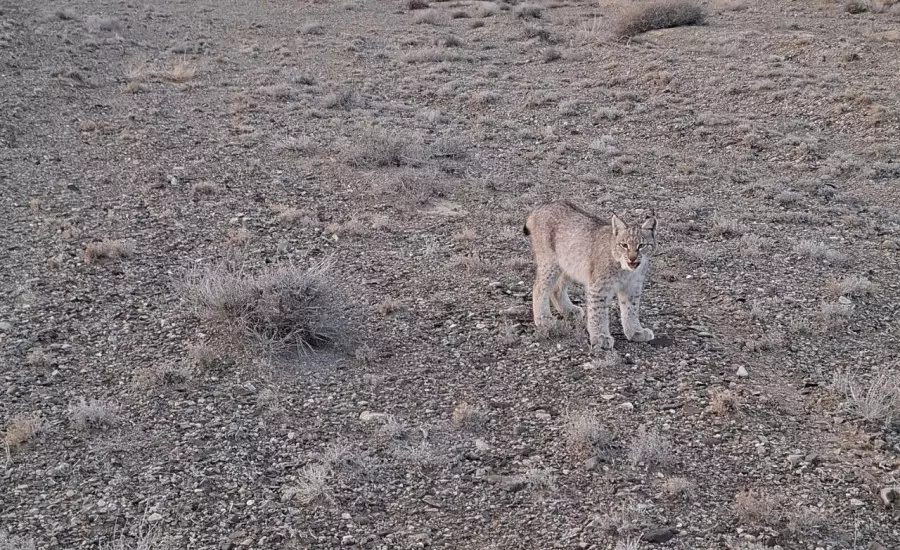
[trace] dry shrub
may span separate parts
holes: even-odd
[[[112,426],[118,423],[118,407],[114,404],[106,401],[95,399],[88,401],[82,398],[76,404],[70,405],[68,410],[71,420],[79,430],[87,430],[93,428],[104,428]]]
[[[4,438],[4,443],[8,451],[16,449],[20,447],[47,429],[47,423],[40,413],[35,412],[31,413],[24,413],[13,416],[6,428]]]
[[[652,30],[699,24],[705,22],[706,14],[703,8],[697,3],[691,0],[655,0],[657,1],[636,3],[624,9],[615,22],[614,35],[619,38],[626,39]]]
[[[83,256],[85,263],[90,264],[98,263],[104,260],[112,260],[124,258],[131,256],[134,250],[134,244],[130,241],[105,239],[99,242],[90,243],[84,251]]]
[[[648,430],[645,426],[641,426],[634,438],[630,443],[628,452],[631,463],[636,466],[640,464],[662,466],[668,464],[672,459],[671,455],[672,447],[671,441],[655,430]]]
[[[710,412],[721,415],[726,415],[736,412],[739,408],[739,402],[736,396],[729,390],[715,392],[710,401],[708,408]]]
[[[755,525],[775,525],[782,519],[781,502],[777,497],[762,492],[752,491],[742,491],[736,495],[734,504],[735,512],[741,520],[747,523]]]
[[[900,420],[900,373],[886,369],[867,382],[846,372],[835,372],[832,383],[832,389],[842,396],[852,411],[867,422],[878,423],[888,426]]]
[[[462,428],[478,425],[484,421],[483,413],[474,406],[464,402],[456,406],[452,412],[451,419],[455,427]]]
[[[578,413],[567,414],[564,431],[569,449],[574,453],[584,456],[593,455],[602,447],[610,446],[611,435],[603,426],[598,416],[590,412],[583,411]]]
[[[371,128],[364,132],[362,136],[351,146],[345,151],[348,164],[355,167],[378,167],[416,165],[422,163],[423,149],[421,135],[399,131],[389,131],[379,128]]]
[[[187,60],[179,60],[170,67],[161,73],[161,77],[165,80],[176,83],[183,83],[192,80],[196,75],[196,66]]]
[[[203,318],[238,330],[249,343],[276,354],[290,351],[301,352],[335,346],[341,347],[348,343],[347,332],[336,291],[333,286],[332,262],[326,260],[305,269],[290,265],[272,267],[255,274],[220,266],[190,275],[186,284],[187,295],[196,312]]]
[[[827,292],[833,297],[838,297],[842,296],[849,297],[857,297],[872,294],[875,289],[875,284],[864,277],[857,275],[852,275],[839,280],[834,280],[828,281],[826,288]]]

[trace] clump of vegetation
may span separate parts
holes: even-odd
[[[291,265],[269,268],[256,275],[224,267],[217,267],[201,273],[192,273],[186,285],[188,297],[198,315],[208,320],[223,323],[239,332],[252,344],[276,354],[292,351],[302,352],[347,344],[347,334],[336,291],[331,282],[335,278],[330,274],[331,262],[325,261],[306,269]]]
[[[614,32],[618,38],[626,39],[652,30],[699,24],[705,22],[706,14],[700,5],[692,0],[659,0],[647,3],[637,3],[624,10],[616,22]]]

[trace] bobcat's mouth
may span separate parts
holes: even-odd
[[[630,261],[632,260],[626,260],[626,266],[631,270],[635,270],[639,267],[640,263],[640,260]]]

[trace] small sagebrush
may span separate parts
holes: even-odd
[[[873,377],[867,382],[846,372],[837,372],[834,376],[832,383],[832,389],[846,399],[847,406],[856,414],[867,422],[889,425],[900,420],[900,374],[887,370]]]
[[[47,424],[43,416],[39,413],[24,413],[12,417],[6,428],[3,440],[7,451],[18,448],[34,438],[47,429]]]
[[[610,436],[603,426],[598,416],[592,413],[584,411],[567,415],[564,431],[569,449],[573,452],[580,455],[590,455],[595,453],[599,447],[604,447],[609,445]]]
[[[105,239],[99,242],[90,243],[84,251],[83,256],[85,263],[90,264],[100,263],[104,260],[112,260],[124,258],[131,256],[134,250],[134,244],[130,241]]]
[[[658,0],[656,1],[635,3],[624,10],[615,23],[614,32],[615,36],[621,39],[626,39],[652,30],[699,24],[705,22],[706,14],[703,8],[697,3],[691,0]]]
[[[290,265],[269,268],[257,274],[220,267],[190,274],[186,286],[188,297],[196,312],[203,318],[224,323],[238,329],[254,344],[277,353],[293,350],[297,351],[318,349],[329,346],[345,344],[347,335],[340,311],[336,292],[332,285],[331,262],[325,261],[306,269]]]
[[[365,131],[361,137],[345,151],[348,164],[355,167],[379,167],[413,165],[421,164],[423,152],[421,136],[404,132],[392,131],[376,128]]]
[[[180,60],[161,73],[162,78],[170,82],[179,83],[187,82],[195,78],[197,70],[195,65],[186,60]]]
[[[81,397],[78,403],[73,404],[69,408],[70,419],[79,430],[87,430],[93,428],[104,428],[115,425],[118,421],[118,407],[114,404],[102,400],[94,399],[88,401]]]
[[[870,281],[864,277],[857,275],[852,275],[840,280],[832,280],[828,282],[826,288],[829,294],[834,297],[838,297],[842,296],[849,297],[856,297],[870,294],[875,290],[875,285]]]
[[[630,444],[628,453],[631,463],[636,466],[640,464],[661,466],[667,464],[671,461],[671,455],[672,447],[671,442],[657,431],[642,426],[638,429],[637,433]]]

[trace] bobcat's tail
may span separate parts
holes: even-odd
[[[530,231],[528,227],[527,220],[526,222],[523,226],[523,234],[526,236],[530,236]]]

